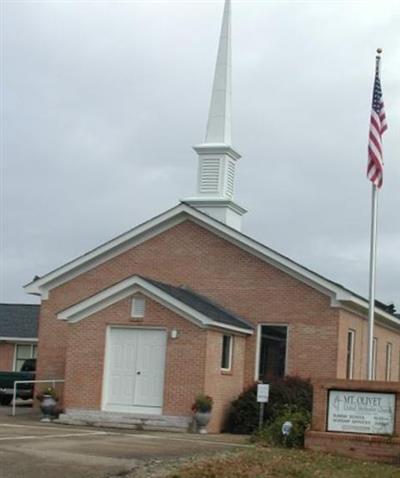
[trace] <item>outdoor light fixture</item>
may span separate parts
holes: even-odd
[[[171,337],[172,339],[176,339],[178,336],[178,331],[176,329],[172,329],[174,330],[171,330]]]

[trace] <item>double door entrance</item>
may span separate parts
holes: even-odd
[[[113,327],[108,329],[106,351],[103,409],[108,411],[153,414],[162,414],[166,344],[166,331],[154,329],[124,328]]]

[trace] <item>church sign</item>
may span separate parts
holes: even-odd
[[[396,398],[394,393],[383,393],[337,390],[329,390],[328,416],[327,431],[336,432],[371,434],[394,434],[395,406],[395,402]]]

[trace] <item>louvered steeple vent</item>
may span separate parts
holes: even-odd
[[[231,4],[230,0],[226,0],[224,9],[222,25],[210,107],[205,142],[193,147],[199,157],[197,192],[196,196],[185,200],[189,204],[234,228],[241,230],[241,217],[247,211],[233,202],[234,185],[236,164],[241,156],[231,147]]]

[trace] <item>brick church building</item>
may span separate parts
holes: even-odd
[[[38,379],[65,379],[63,394],[64,420],[72,422],[140,423],[151,426],[187,427],[192,417],[191,406],[196,395],[203,392],[213,397],[214,405],[209,431],[220,432],[229,402],[254,381],[287,375],[315,378],[365,378],[366,368],[368,302],[364,298],[291,260],[241,232],[241,217],[246,211],[233,200],[235,170],[240,156],[232,146],[230,129],[231,63],[230,28],[230,1],[226,0],[205,143],[194,147],[199,159],[197,194],[187,200],[28,284],[25,292],[41,296],[39,327]],[[400,380],[400,319],[377,306],[374,348],[374,377],[379,380]]]

